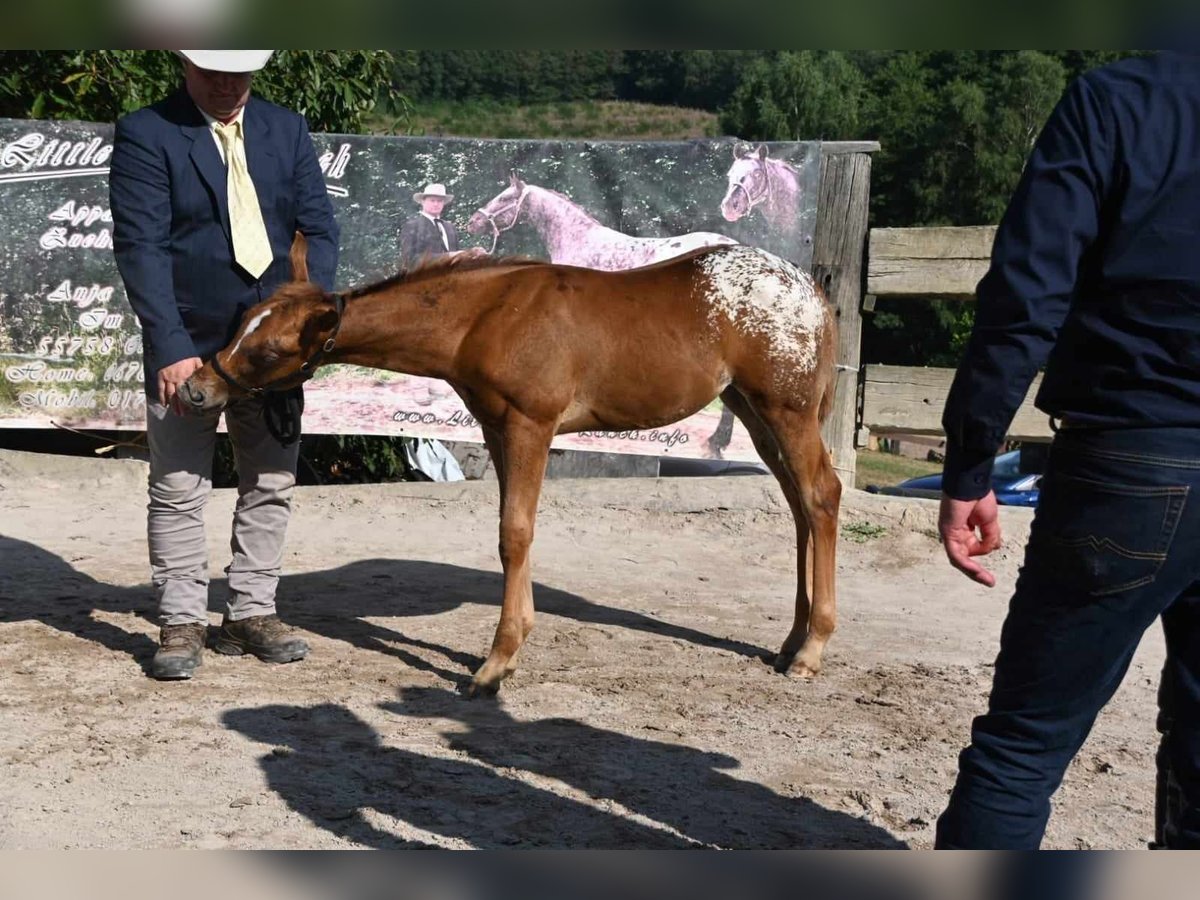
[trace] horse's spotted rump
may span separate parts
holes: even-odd
[[[747,245],[718,250],[700,257],[696,262],[704,275],[702,291],[709,308],[709,321],[715,326],[723,319],[732,322],[740,331],[765,337],[773,358],[803,373],[810,373],[816,364],[818,340],[825,326],[827,310],[810,277],[787,261],[759,249]]]

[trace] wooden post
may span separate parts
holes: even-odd
[[[871,153],[879,149],[879,144],[871,142],[839,143],[822,143],[822,165],[815,227],[812,272],[814,280],[823,287],[829,300],[835,307],[838,321],[837,376],[834,404],[823,430],[824,439],[832,454],[833,464],[844,487],[854,488],[856,465],[855,441],[859,387],[862,286],[870,188]]]

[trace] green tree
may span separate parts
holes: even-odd
[[[394,72],[395,83],[405,86],[414,97],[423,100],[470,100],[487,99],[509,103],[530,103],[585,99],[611,99],[617,95],[617,79],[621,70],[621,51],[501,51],[422,50],[402,54]]]
[[[728,105],[721,109],[721,125],[727,133],[757,140],[838,140],[859,137],[860,112],[864,101],[865,80],[860,70],[846,54],[835,51],[783,52],[773,59],[761,58],[753,61],[747,68]]]
[[[181,85],[181,62],[168,51],[0,51],[0,115],[17,118],[46,118],[106,121],[163,98]],[[383,51],[285,51],[279,51],[255,78],[255,90],[260,96],[303,113],[314,131],[354,132],[363,130],[364,119],[380,104],[390,113],[405,117],[409,108],[408,100],[393,84],[394,57]]]
[[[918,210],[924,224],[991,224],[998,221],[1019,178],[1034,141],[1066,87],[1066,75],[1061,62],[1036,50],[1001,54],[984,69],[947,78],[937,95],[938,116],[925,138],[926,178],[935,206]]]

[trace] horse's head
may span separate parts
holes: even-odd
[[[294,388],[307,380],[331,350],[340,327],[344,301],[340,295],[327,294],[317,285],[308,281],[304,237],[298,233],[291,254],[293,281],[280,287],[271,297],[246,312],[232,341],[183,384],[178,395],[186,409],[198,413],[221,411],[231,400]]]
[[[490,231],[497,236],[517,224],[528,187],[513,169],[510,173],[510,185],[473,214],[468,222],[467,229],[470,234],[478,234]]]
[[[733,223],[751,212],[755,206],[768,198],[770,189],[767,165],[767,147],[761,143],[755,151],[741,146],[734,149],[734,162],[727,173],[727,191],[721,203],[721,213],[726,220]]]

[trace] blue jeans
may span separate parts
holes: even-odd
[[[1159,696],[1161,737],[1156,841],[1170,847],[1200,848],[1200,497],[1189,496],[1200,484],[1200,429],[1154,428],[1116,431],[1061,430],[1054,440],[1022,568],[1002,631],[987,714],[974,720],[970,746],[961,753],[958,779],[937,828],[937,847],[1032,849],[1039,847],[1050,812],[1050,799],[1100,711],[1120,685],[1143,633],[1161,615],[1166,635],[1167,660]]]

